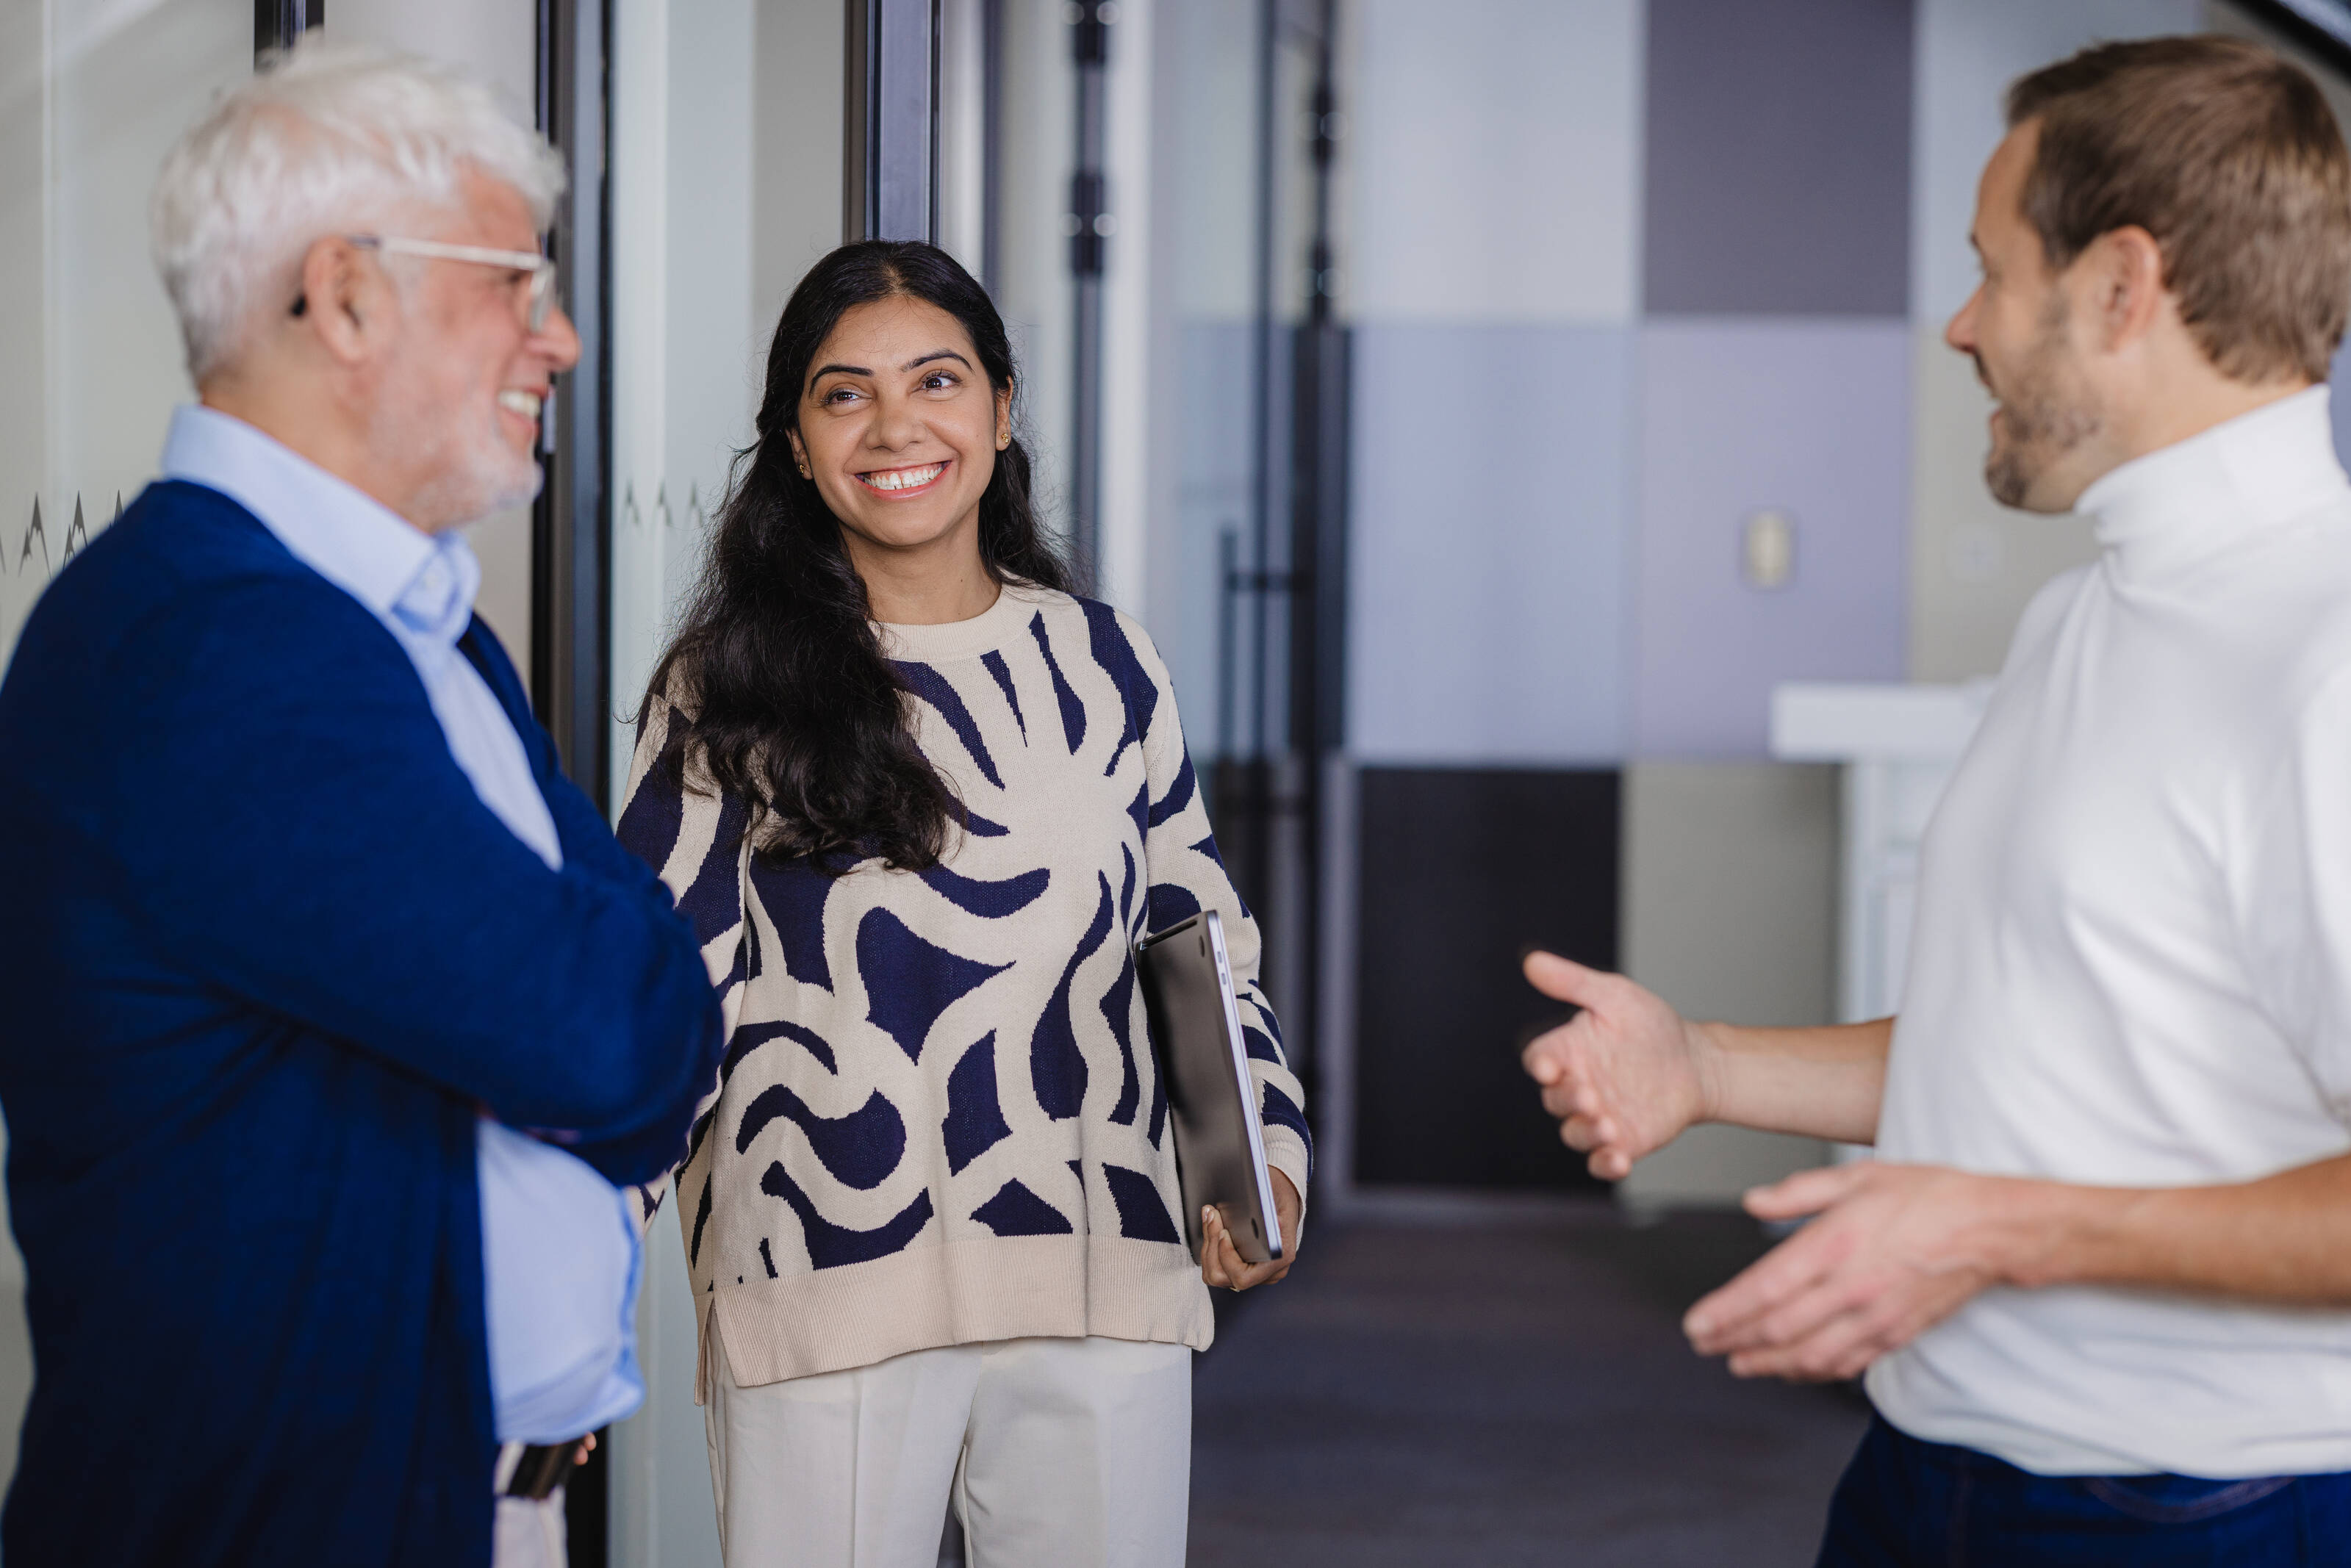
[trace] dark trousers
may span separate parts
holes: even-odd
[[[2351,1476],[2343,1473],[2215,1480],[2178,1476],[2050,1477],[2032,1474],[1971,1448],[1920,1441],[1876,1417],[1834,1496],[1818,1568],[2049,1568],[2094,1564],[2129,1568],[2351,1568]]]

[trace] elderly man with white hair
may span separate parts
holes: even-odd
[[[560,1480],[584,1437],[641,1400],[631,1332],[640,1255],[625,1186],[667,1169],[716,1071],[721,1020],[690,925],[561,773],[509,663],[470,610],[479,570],[455,528],[534,495],[541,403],[578,350],[537,245],[562,182],[555,155],[471,84],[424,62],[308,43],[217,103],[171,153],[152,201],[153,241],[202,401],[174,416],[157,483],[62,574],[29,620],[0,698],[0,1102],[9,1131],[10,1216],[26,1262],[37,1379],[0,1538],[10,1563],[430,1565],[560,1561]]]

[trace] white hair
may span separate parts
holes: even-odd
[[[486,89],[450,66],[313,34],[267,60],[253,78],[227,92],[176,143],[163,163],[149,205],[152,251],[182,326],[190,372],[199,383],[231,360],[258,309],[292,304],[301,260],[314,242],[331,234],[369,231],[403,214],[456,206],[464,176],[471,170],[513,187],[528,204],[538,229],[548,228],[565,180],[562,161],[542,137],[507,119]]]

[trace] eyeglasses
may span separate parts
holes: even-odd
[[[343,236],[350,245],[384,253],[402,254],[507,268],[528,274],[528,298],[525,320],[528,331],[535,335],[541,331],[553,306],[557,269],[555,262],[538,253],[491,248],[393,236],[350,235]]]

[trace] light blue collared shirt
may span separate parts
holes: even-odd
[[[466,543],[455,530],[430,537],[361,492],[243,422],[207,407],[183,406],[176,410],[162,455],[162,476],[213,488],[250,510],[297,559],[358,601],[392,633],[415,667],[455,760],[485,804],[553,871],[562,868],[559,839],[520,737],[486,682],[456,645],[471,619],[481,569]],[[572,1155],[486,1118],[476,1122],[489,1365],[499,1439],[555,1444],[627,1416],[643,1397],[632,1333],[641,1268],[640,1231],[624,1194]]]

